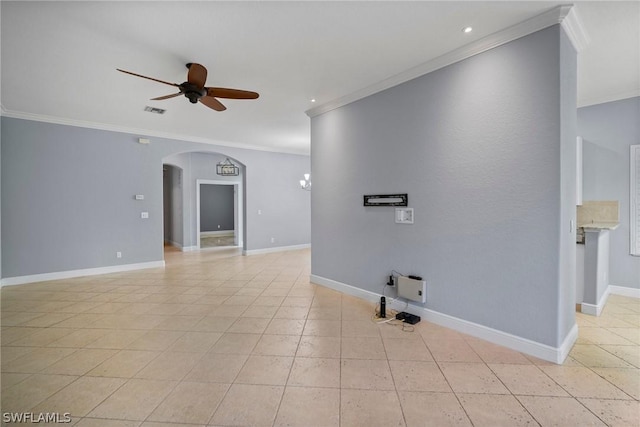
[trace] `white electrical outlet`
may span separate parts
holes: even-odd
[[[141,212],[141,218],[144,219],[148,219],[149,217],[149,213],[147,212]]]
[[[395,222],[401,224],[414,224],[414,212],[413,208],[395,208]]]
[[[271,243],[275,243],[275,237],[271,237]]]
[[[122,252],[118,251],[116,253],[116,257],[118,258],[122,258]]]
[[[423,280],[418,280],[414,279],[404,276],[399,276],[397,282],[398,296],[404,298],[414,301],[425,303],[426,301],[426,282]]]

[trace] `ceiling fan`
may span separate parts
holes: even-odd
[[[210,108],[217,111],[223,111],[227,108],[216,98],[237,99],[255,99],[259,97],[258,93],[250,91],[236,89],[216,87],[204,87],[207,76],[207,69],[202,65],[195,63],[189,63],[185,65],[188,68],[187,81],[179,84],[164,81],[120,69],[118,71],[139,77],[176,87],[179,89],[178,93],[152,98],[152,100],[163,100],[183,95],[192,103],[200,102]]]

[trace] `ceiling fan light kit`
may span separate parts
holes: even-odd
[[[196,63],[189,63],[185,65],[188,68],[187,81],[180,84],[168,82],[128,71],[121,69],[116,69],[124,73],[154,81],[179,88],[180,92],[154,98],[151,100],[164,100],[183,95],[193,104],[200,102],[204,105],[216,111],[223,111],[227,108],[216,98],[237,99],[257,99],[260,95],[256,92],[237,89],[212,87],[205,87],[207,75],[207,71],[205,67]]]

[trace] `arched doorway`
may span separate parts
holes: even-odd
[[[233,246],[240,247],[246,247],[246,235],[245,166],[231,157],[217,152],[195,151],[172,154],[163,159],[163,202],[165,243],[177,248],[183,252],[201,250],[201,231],[208,231],[215,236],[219,224],[221,232],[223,227],[222,220],[215,220],[214,229],[205,230],[210,226],[203,227],[201,211],[201,195],[202,185],[216,185],[222,188],[233,189],[233,201],[230,207],[233,212]],[[238,166],[238,176],[217,175],[216,165],[227,159]]]

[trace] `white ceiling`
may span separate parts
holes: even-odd
[[[482,38],[547,11],[565,2],[362,2],[59,2],[1,1],[1,102],[4,115],[115,129],[137,133],[303,154],[309,152],[309,120],[304,111],[360,90]],[[576,2],[576,11],[591,42],[578,56],[578,105],[587,105],[640,95],[640,2]],[[200,105],[192,105],[183,96],[159,102],[148,99],[174,92],[171,87],[117,72],[116,67],[179,84],[186,80],[186,62],[199,62],[209,69],[207,85],[245,89],[260,92],[259,100],[223,100],[229,110],[219,113]],[[163,116],[142,111],[146,105],[167,109]],[[463,35],[461,28],[473,25],[474,32]]]

